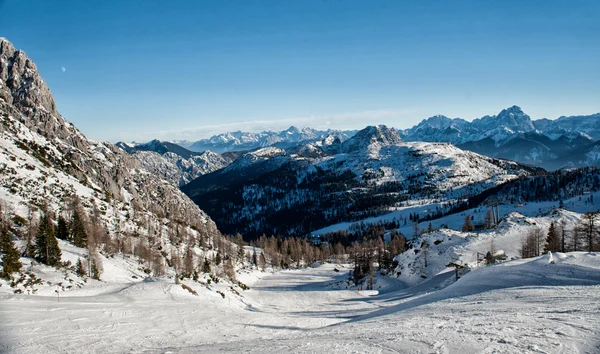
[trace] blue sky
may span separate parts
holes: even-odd
[[[51,88],[61,113],[91,138],[105,140],[194,139],[225,131],[242,130],[284,129],[291,125],[340,128],[359,128],[374,124],[384,124],[405,129],[436,113],[470,120],[517,104],[534,119],[600,112],[600,1],[364,1],[254,0],[232,1],[94,1],[0,0],[0,34],[28,53]]]

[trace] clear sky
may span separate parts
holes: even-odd
[[[526,1],[327,0],[153,1],[95,1],[0,0],[0,34],[26,52],[36,63],[55,96],[60,112],[91,138],[105,140],[194,139],[225,131],[244,130],[283,129],[293,124],[300,127],[360,128],[374,124],[384,124],[405,129],[436,113],[470,120],[517,104],[534,119],[600,112],[600,0]]]

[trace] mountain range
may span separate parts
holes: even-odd
[[[369,126],[343,142],[337,140],[329,144],[307,143],[287,149],[268,147],[245,153],[225,168],[199,177],[181,189],[216,221],[222,231],[229,233],[241,232],[251,238],[263,234],[302,235],[335,222],[359,220],[396,207],[424,200],[443,202],[469,196],[508,180],[537,171],[512,161],[495,159],[460,149],[448,143],[403,142],[396,130],[385,126]]]
[[[245,132],[239,131],[233,132],[229,132],[213,136],[211,138],[199,140],[194,142],[184,141],[176,141],[176,143],[194,152],[200,152],[208,150],[219,153],[235,151],[246,151],[269,146],[273,146],[281,148],[288,148],[302,142],[316,142],[320,140],[337,138],[343,141],[353,135],[357,131],[325,130],[317,130],[310,128],[304,128],[302,129],[292,126],[286,130],[280,131],[264,131],[259,133]]]
[[[539,166],[551,170],[567,167],[576,167],[599,164],[597,142],[600,137],[600,113],[586,116],[561,117],[555,120],[543,119],[533,120],[516,105],[501,111],[498,115],[479,118],[469,122],[460,118],[450,118],[440,115],[434,116],[424,120],[414,127],[400,131],[403,140],[410,141],[448,142],[461,148],[493,157],[503,158]]]

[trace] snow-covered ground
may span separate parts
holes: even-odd
[[[368,296],[341,285],[350,268],[326,263],[320,267],[272,273],[248,272],[243,277],[252,290],[225,293],[225,299],[207,288],[184,282],[198,291],[199,296],[193,295],[169,279],[123,283],[121,289],[110,284],[82,294],[84,288],[65,293],[58,302],[56,296],[1,294],[0,299],[0,351],[14,353],[83,353],[112,352],[145,353],[252,352],[405,353],[596,353],[600,351],[600,255],[583,253],[553,254],[554,263],[550,263],[547,255],[527,260],[515,260],[472,271],[456,282],[440,290],[435,290],[452,279],[452,272],[444,272],[410,289],[389,279],[382,281],[380,295]]]

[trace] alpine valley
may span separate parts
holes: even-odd
[[[600,256],[599,208],[600,194],[600,114],[533,120],[516,105],[473,121],[436,115],[406,130],[370,122],[361,130],[319,130],[293,127],[279,132],[229,132],[198,141],[152,141],[144,143],[111,143],[90,140],[59,113],[55,100],[33,61],[6,39],[0,37],[0,319],[0,351],[10,353],[143,353],[285,352],[474,353],[595,353],[600,351]]]

